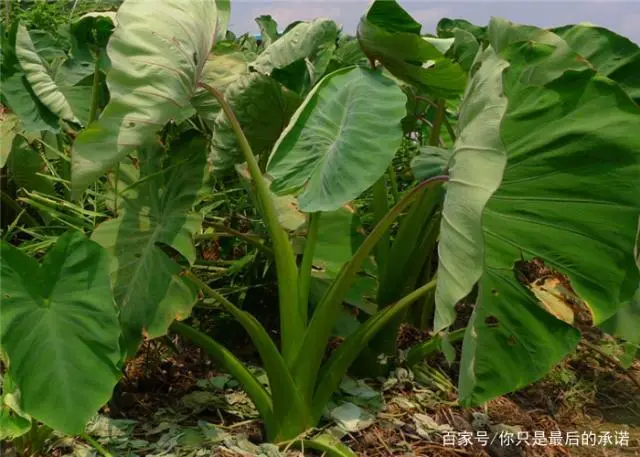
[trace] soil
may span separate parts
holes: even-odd
[[[361,431],[345,435],[342,440],[361,457],[389,456],[566,457],[613,457],[640,456],[640,391],[628,375],[613,367],[609,360],[582,344],[574,355],[554,369],[548,376],[524,390],[492,400],[483,408],[464,409],[457,405],[455,389],[439,391],[414,380],[398,383],[393,388],[383,390],[383,401],[374,423]],[[175,338],[170,341],[158,341],[145,344],[136,358],[128,364],[125,377],[118,387],[118,396],[101,412],[113,418],[132,418],[140,422],[154,422],[157,410],[179,409],[179,399],[198,389],[198,380],[207,379],[219,374],[214,364],[197,348]],[[604,432],[628,434],[628,445],[615,447],[591,446],[547,446],[501,447],[496,443],[485,446],[477,442],[472,445],[445,445],[442,434],[435,433],[427,437],[417,429],[415,418],[426,416],[442,426],[449,425],[459,440],[462,432],[476,433],[483,428],[497,433],[497,429],[527,432],[533,437],[535,431],[549,437],[552,431],[587,433],[592,432],[599,438]],[[233,429],[233,433],[247,436],[250,442],[258,443],[263,440],[262,427],[258,419],[246,420],[222,409],[215,411],[207,410],[185,420],[188,425],[203,420]],[[401,346],[406,346],[425,338],[424,332],[405,327],[400,335]],[[436,358],[429,365],[440,370],[455,382],[457,366],[448,367],[444,359]],[[229,456],[249,455],[223,449],[212,455]],[[640,365],[637,361],[630,374],[640,379]],[[375,389],[385,388],[380,381],[369,381],[369,385]],[[300,451],[290,451],[282,455],[303,455]],[[304,455],[313,455],[308,450]]]

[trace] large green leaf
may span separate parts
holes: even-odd
[[[38,132],[44,130],[55,132],[59,131],[58,119],[39,99],[31,87],[19,62],[15,52],[16,46],[16,37],[20,24],[16,22],[9,31],[7,37],[2,33],[2,62],[0,72],[0,77],[3,103],[10,107],[13,112],[18,115],[24,126],[26,132]]]
[[[394,0],[375,0],[358,25],[358,39],[365,54],[372,60],[378,60],[396,77],[427,91],[432,92],[439,96],[453,96],[463,91],[466,84],[466,74],[458,64],[446,58],[436,46],[420,35],[421,26]]]
[[[301,22],[284,35],[269,45],[263,53],[262,52],[251,66],[256,70],[265,74],[270,74],[275,69],[281,69],[299,60],[304,59],[312,55],[321,47],[335,43],[338,31],[337,25],[334,21],[327,19],[317,19],[310,22]]]
[[[16,45],[15,50],[18,60],[31,87],[42,103],[53,113],[63,119],[71,122],[80,123],[66,97],[58,88],[49,72],[48,68],[37,52],[33,42],[29,33],[23,25],[19,25],[16,35]]]
[[[483,239],[482,229],[479,223],[486,202],[499,186],[507,159],[500,135],[500,123],[507,106],[507,99],[503,93],[502,72],[509,65],[489,47],[480,57],[482,64],[469,83],[460,112],[458,123],[459,133],[448,165],[450,178],[443,208],[439,249],[438,285],[435,302],[447,305],[437,305],[434,326],[436,332],[452,324],[455,318],[454,304],[469,292],[482,273]],[[461,220],[475,222],[462,224]]]
[[[245,54],[239,51],[223,52],[214,50],[208,58],[201,75],[201,81],[213,87],[224,94],[227,88],[245,74],[248,68],[248,63]],[[219,104],[215,98],[206,88],[199,87],[192,99],[191,103],[201,117],[209,122],[213,122],[221,112]]]
[[[82,191],[96,179],[129,153],[152,140],[155,134],[170,120],[179,116],[190,107],[189,101],[194,94],[207,58],[212,47],[217,20],[216,0],[187,1],[183,0],[160,0],[152,2],[128,0],[119,8],[117,18],[118,24],[109,41],[107,53],[111,61],[111,68],[107,76],[111,100],[98,120],[87,127],[75,140],[72,158],[72,183],[75,194]]]
[[[640,48],[630,40],[604,28],[582,24],[556,28],[551,30],[563,39],[570,47],[574,51],[589,61],[597,71],[619,83],[636,101],[640,101]]]
[[[535,42],[530,31],[497,29],[501,35],[489,37],[500,44],[500,57],[490,47],[481,58],[481,66],[470,85],[460,116],[460,135],[450,163],[450,178],[442,218],[436,328],[440,329],[452,323],[454,305],[478,284],[477,303],[465,337],[461,364],[460,393],[463,404],[477,404],[536,380],[576,346],[581,328],[592,323],[598,325],[616,313],[632,297],[639,280],[633,252],[640,206],[640,159],[640,136],[629,134],[640,127],[640,109],[616,83],[597,74],[588,63],[565,50],[561,41],[552,47],[546,32],[537,34],[545,44]],[[574,290],[575,294],[544,294],[546,282],[525,286],[515,268],[537,258],[544,274]],[[508,102],[506,111],[492,103],[479,104],[473,117],[469,108],[478,97],[477,82],[487,73],[494,82],[494,96]],[[474,120],[484,118],[485,130],[471,136]],[[553,72],[538,72],[549,67]]]
[[[405,112],[405,95],[395,83],[378,72],[358,67],[352,67],[339,70],[325,77],[309,94],[274,147],[266,170],[274,179],[271,188],[277,195],[302,191],[298,197],[301,210],[307,212],[335,210],[359,195],[382,176],[400,145],[402,137],[401,120]]]
[[[20,389],[22,410],[50,427],[70,434],[82,433],[86,423],[109,398],[119,377],[118,369],[120,354],[118,343],[120,334],[116,309],[109,279],[109,261],[104,249],[78,232],[70,232],[60,238],[41,264],[4,241],[0,249],[1,255],[2,303],[0,325],[1,346],[8,358],[8,373]]]
[[[225,98],[231,106],[252,148],[253,153],[264,157],[271,149],[286,126],[293,113],[299,104],[300,100],[297,94],[285,88],[273,78],[255,72],[251,72],[244,75],[228,86],[225,92]],[[211,147],[210,162],[218,169],[225,169],[244,161],[242,152],[238,145],[236,136],[226,115],[220,110],[216,119]]]
[[[175,254],[167,252],[167,248],[191,264],[195,261],[196,253],[192,238],[193,233],[200,227],[200,216],[191,211],[202,185],[205,167],[204,142],[194,140],[193,143],[182,144],[174,149],[171,159],[166,166],[162,167],[155,151],[142,150],[139,160],[140,180],[128,188],[120,190],[124,203],[120,217],[103,223],[94,231],[92,238],[106,248],[113,257],[112,272],[116,301],[120,309],[120,318],[127,344],[127,354],[133,354],[143,336],[154,338],[165,334],[173,319],[182,319],[189,315],[197,295],[197,290],[179,276],[182,269],[173,259]]]

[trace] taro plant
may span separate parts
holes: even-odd
[[[396,217],[426,188],[442,182],[444,178],[428,180],[401,199],[380,221],[340,272],[311,314],[308,301],[315,244],[324,211],[334,211],[366,189],[383,174],[401,139],[400,122],[404,113],[404,95],[395,83],[375,70],[359,67],[348,67],[329,74],[310,92],[275,145],[267,169],[272,177],[271,189],[298,189],[305,185],[299,200],[301,210],[310,212],[307,236],[300,266],[297,265],[289,237],[279,222],[269,187],[241,127],[223,96],[213,86],[205,86],[217,99],[228,117],[240,144],[272,241],[278,276],[281,336],[280,350],[257,320],[191,274],[186,275],[199,285],[204,293],[215,299],[243,325],[258,349],[270,382],[270,392],[266,391],[247,369],[226,349],[209,337],[182,323],[174,323],[171,329],[203,346],[237,378],[250,395],[264,419],[269,438],[276,440],[292,439],[318,423],[331,396],[336,389],[349,366],[369,340],[391,319],[410,304],[435,287],[434,280],[411,292],[369,320],[353,334],[323,363],[328,343],[342,303],[355,277],[368,255]],[[363,162],[357,152],[367,148],[374,160]],[[370,138],[361,133],[369,130],[388,131]],[[336,167],[337,160],[360,165]],[[326,181],[345,184],[328,187]],[[387,128],[394,118],[394,128]],[[370,115],[373,109],[380,115]],[[375,102],[384,103],[376,108]]]
[[[631,322],[638,323],[636,292],[639,281],[636,247],[640,212],[640,139],[632,134],[640,126],[638,46],[607,30],[578,24],[548,31],[495,19],[484,29],[455,19],[441,22],[438,36],[422,36],[420,25],[394,1],[374,1],[362,19],[356,39],[341,35],[334,21],[323,19],[293,24],[281,34],[267,17],[258,19],[266,35],[260,46],[227,39],[228,2],[211,0],[142,2],[125,1],[115,17],[90,15],[75,22],[72,54],[53,64],[30,31],[15,25],[3,50],[3,99],[14,113],[10,161],[41,142],[63,162],[47,174],[76,200],[29,195],[28,203],[72,230],[56,239],[40,264],[24,250],[3,241],[0,339],[6,371],[0,418],[16,437],[29,429],[32,418],[64,433],[79,434],[89,417],[108,400],[122,367],[143,340],[175,332],[201,346],[242,385],[261,414],[269,441],[295,440],[317,424],[340,381],[357,358],[359,373],[376,375],[378,355],[394,353],[397,328],[417,302],[437,336],[409,353],[409,361],[418,360],[444,341],[464,336],[459,386],[461,403],[471,406],[534,382],[575,347],[582,332],[596,326],[638,344]],[[264,325],[196,274],[194,236],[200,232],[206,211],[195,211],[212,177],[234,166],[252,194],[270,236],[270,246],[251,240],[276,261],[280,342],[274,341]],[[269,381],[267,388],[222,343],[184,322],[201,293],[212,299],[242,325],[256,346]],[[421,117],[429,140],[413,163],[418,182],[403,193],[392,186],[390,200],[384,179],[412,117]],[[375,302],[366,319],[327,357],[329,342],[345,301],[374,275]],[[352,222],[344,206],[371,189],[374,226],[343,253],[332,249],[331,232]],[[446,334],[456,320],[455,306],[462,300],[475,303],[466,329]],[[28,135],[45,130],[56,135],[56,146]],[[323,439],[306,445],[345,454]],[[298,209],[293,218],[282,215],[290,207]],[[319,297],[311,298],[318,283],[324,287]],[[422,103],[434,108],[420,114]]]
[[[487,28],[474,27],[463,21],[441,21],[442,38],[452,41],[449,54],[470,71],[454,133],[455,141],[451,149],[425,149],[421,158],[423,178],[444,171],[449,177],[442,206],[438,250],[437,286],[433,328],[438,333],[455,323],[455,305],[469,295],[476,305],[464,336],[460,376],[460,394],[463,404],[476,404],[526,385],[539,378],[577,344],[581,332],[595,325],[624,338],[637,339],[621,325],[621,315],[630,318],[639,275],[634,260],[639,207],[637,141],[626,133],[640,122],[637,101],[637,71],[640,65],[637,45],[605,29],[583,25],[569,26],[547,31],[494,18]],[[434,82],[429,70],[438,68],[437,61],[420,65],[419,55],[411,52],[423,48],[418,25],[394,2],[374,2],[359,26],[359,39],[368,58],[378,61],[395,76],[423,90]],[[408,41],[418,43],[399,55],[392,51]],[[614,224],[621,232],[607,231],[602,224]],[[597,44],[599,53],[583,44],[589,41]],[[605,110],[612,110],[606,120],[601,116]]]

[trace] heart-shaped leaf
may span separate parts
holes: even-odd
[[[170,120],[180,116],[191,107],[189,101],[195,93],[205,63],[213,44],[217,21],[216,0],[187,1],[183,0],[159,0],[151,2],[127,0],[120,6],[117,16],[118,24],[109,41],[107,51],[111,64],[107,79],[111,99],[98,121],[91,124],[76,138],[72,156],[72,183],[74,192],[78,194],[127,154],[144,145]]]
[[[640,172],[640,138],[629,133],[640,128],[640,109],[615,82],[596,73],[588,62],[577,58],[558,37],[549,37],[550,32],[525,29],[510,30],[489,26],[491,42],[500,43],[499,56],[490,46],[479,59],[480,66],[470,84],[460,113],[459,134],[449,166],[450,179],[445,200],[441,230],[436,325],[437,331],[453,323],[455,304],[478,286],[477,302],[465,338],[461,363],[460,394],[464,404],[479,404],[490,398],[522,387],[536,380],[576,346],[581,328],[606,321],[630,300],[640,280],[633,253],[637,229],[640,192],[636,179]],[[481,92],[483,80],[494,82],[486,90]]]
[[[326,77],[314,87],[292,118],[288,126],[275,145],[267,167],[267,172],[274,178],[271,188],[277,194],[300,192],[298,198],[301,210],[307,212],[336,210],[359,195],[382,176],[400,145],[402,138],[401,121],[405,113],[406,98],[400,87],[377,71],[356,67],[337,70]]]
[[[114,300],[109,278],[109,260],[105,251],[97,244],[78,232],[70,232],[60,238],[39,266],[36,260],[3,241],[0,250],[1,255],[2,302],[0,325],[1,346],[8,358],[8,373],[20,389],[22,410],[54,429],[71,434],[81,433],[87,421],[108,400],[119,377],[118,369],[120,358],[119,342],[120,332]]]
[[[179,255],[190,264],[195,261],[196,252],[191,235],[200,227],[200,216],[191,212],[204,178],[205,163],[204,154],[205,146],[204,141],[195,141],[179,145],[166,166],[162,167],[155,151],[142,150],[139,158],[140,180],[127,189],[118,189],[125,203],[120,217],[103,223],[94,232],[91,238],[106,248],[113,257],[112,272],[116,301],[120,309],[120,318],[127,344],[127,352],[131,356],[144,336],[152,338],[164,335],[173,320],[185,318],[190,312],[198,291],[179,276],[183,268],[172,258]]]

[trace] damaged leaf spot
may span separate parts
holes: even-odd
[[[580,330],[584,330],[593,326],[593,317],[590,306],[579,297],[572,287],[569,278],[564,274],[554,270],[546,265],[542,259],[535,257],[529,261],[522,259],[515,262],[514,271],[518,280],[533,293],[542,308],[560,320]]]
[[[498,326],[499,322],[497,318],[494,316],[487,316],[485,319],[485,324],[490,327],[494,327]]]

